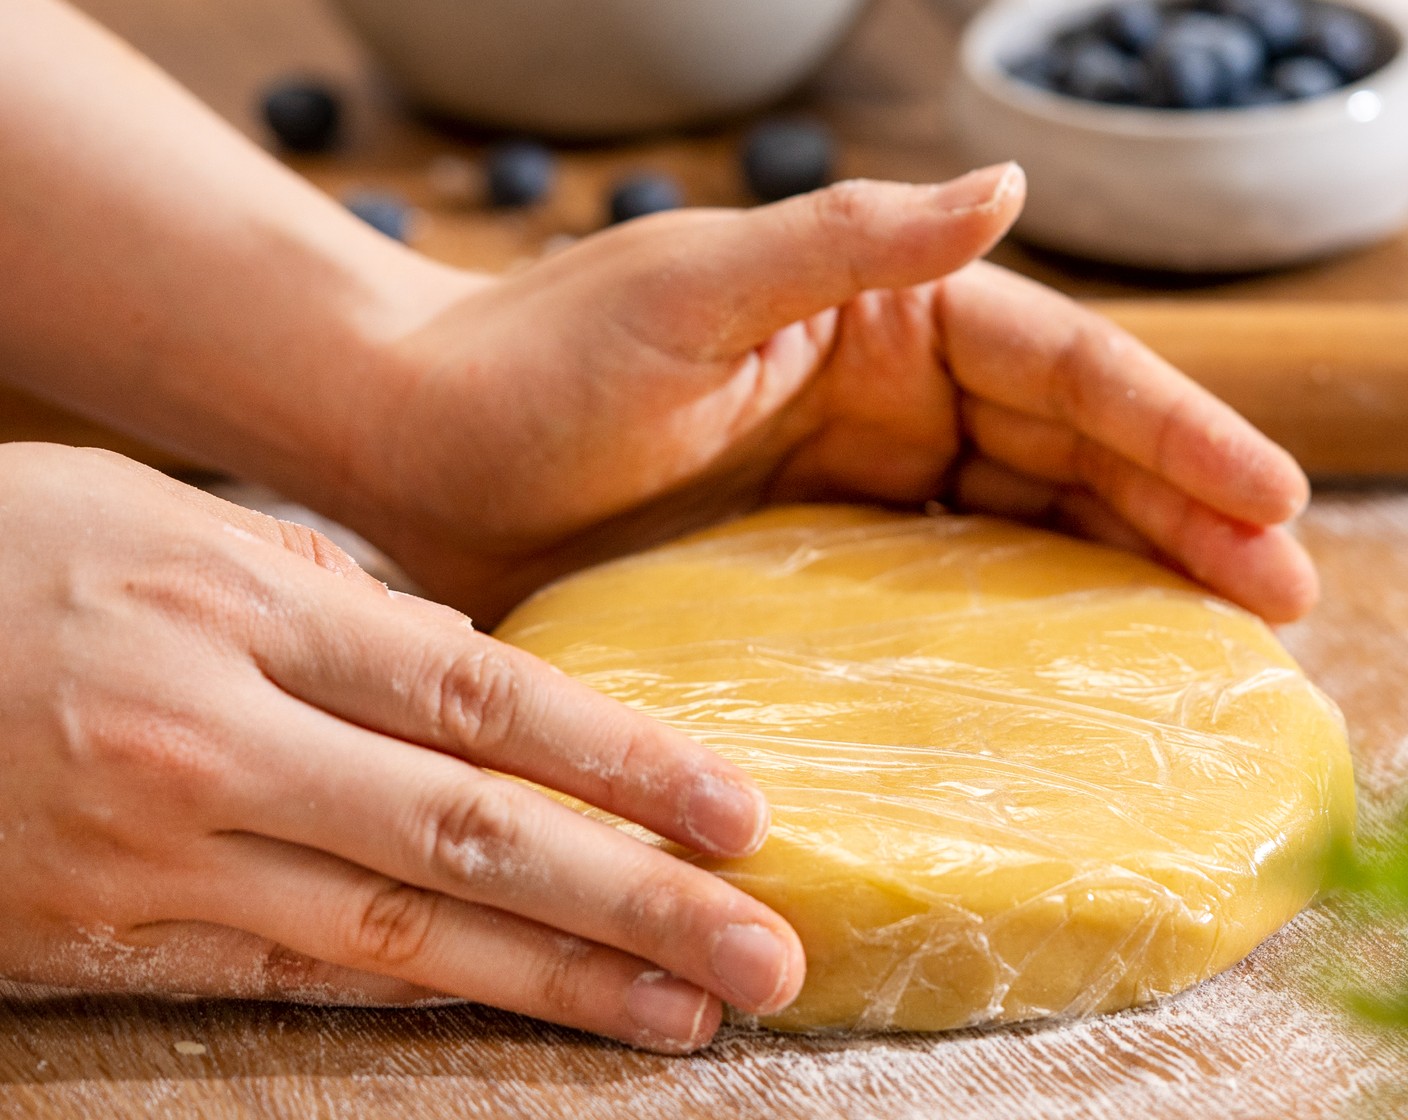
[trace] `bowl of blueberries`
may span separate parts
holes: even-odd
[[[977,164],[1016,158],[1027,170],[1030,199],[1016,231],[1032,244],[1123,266],[1190,273],[1253,271],[1311,260],[1384,238],[1408,223],[1408,5],[1382,0],[997,0],[967,25],[953,110],[964,157]]]

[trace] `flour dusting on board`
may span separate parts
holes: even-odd
[[[1309,912],[1261,948],[1257,969],[1241,966],[1178,997],[1146,1009],[1079,1021],[938,1036],[906,1036],[818,1042],[804,1050],[768,1034],[727,1033],[718,1044],[724,1062],[747,1061],[753,1075],[801,1095],[842,1089],[855,1099],[885,1100],[887,1117],[933,1117],[940,1106],[944,1117],[1001,1120],[1039,1116],[1046,1120],[1102,1115],[1156,1103],[1170,1114],[1246,1117],[1306,1115],[1303,1083],[1286,1075],[1287,1068],[1309,1071],[1332,1091],[1319,1102],[1330,1116],[1349,1102],[1393,1085],[1392,1066],[1365,1064],[1362,1040],[1349,1035],[1316,963],[1297,947],[1310,931],[1344,933],[1341,921],[1323,912]],[[1268,984],[1268,968],[1289,985]]]
[[[1404,683],[1408,658],[1408,580],[1392,577],[1408,553],[1408,496],[1368,493],[1317,500],[1300,525],[1300,536],[1314,554],[1332,547],[1342,559],[1328,575],[1323,602],[1307,620],[1283,628],[1278,634],[1292,655],[1312,670],[1312,679],[1340,705],[1348,721],[1361,797],[1361,829],[1371,836],[1391,817],[1408,810],[1408,689]],[[1337,593],[1334,578],[1370,578],[1377,593],[1372,597]]]

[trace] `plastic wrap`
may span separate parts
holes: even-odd
[[[808,978],[799,1000],[766,1024],[786,1029],[926,1030],[1123,1008],[1180,990],[1236,962],[1316,896],[1330,851],[1353,830],[1354,788],[1342,720],[1260,621],[1149,562],[1123,553],[982,517],[899,515],[857,507],[814,506],[774,509],[560,581],[519,607],[498,633],[606,693],[682,729],[752,773],[770,798],[774,825],[761,852],[727,862],[681,852],[774,908],[796,927],[808,955]]]

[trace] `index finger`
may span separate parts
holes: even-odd
[[[407,607],[385,596],[274,555],[292,585],[280,599],[291,606],[252,637],[259,668],[286,692],[340,718],[397,739],[440,749],[487,769],[514,775],[575,796],[694,849],[727,856],[747,855],[761,846],[768,826],[768,806],[760,790],[741,769],[680,732],[595,691],[527,653],[479,633],[453,617]]]
[[[1279,524],[1301,512],[1309,498],[1309,482],[1292,457],[1229,407],[1117,326],[1052,290],[981,261],[948,278],[937,292],[952,377],[965,392],[1025,413],[1065,424],[1227,516],[1257,525]]]

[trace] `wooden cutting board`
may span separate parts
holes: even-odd
[[[724,1120],[738,1116],[781,1120],[1026,1120],[1031,1117],[1166,1120],[1193,1116],[1249,1120],[1335,1117],[1408,1118],[1408,1032],[1384,1035],[1352,1024],[1339,1009],[1334,970],[1352,961],[1370,983],[1408,982],[1408,929],[1352,923],[1342,902],[1309,910],[1239,967],[1159,1006],[1091,1020],[945,1035],[813,1039],[729,1030],[703,1055],[673,1059],[648,1055],[510,1015],[468,1006],[421,1010],[361,1010],[116,998],[0,999],[0,1117],[375,1117],[615,1120]],[[1386,493],[1331,493],[1318,495],[1301,529],[1325,576],[1326,601],[1309,620],[1285,630],[1284,640],[1349,717],[1366,830],[1372,835],[1408,796],[1408,497]]]

